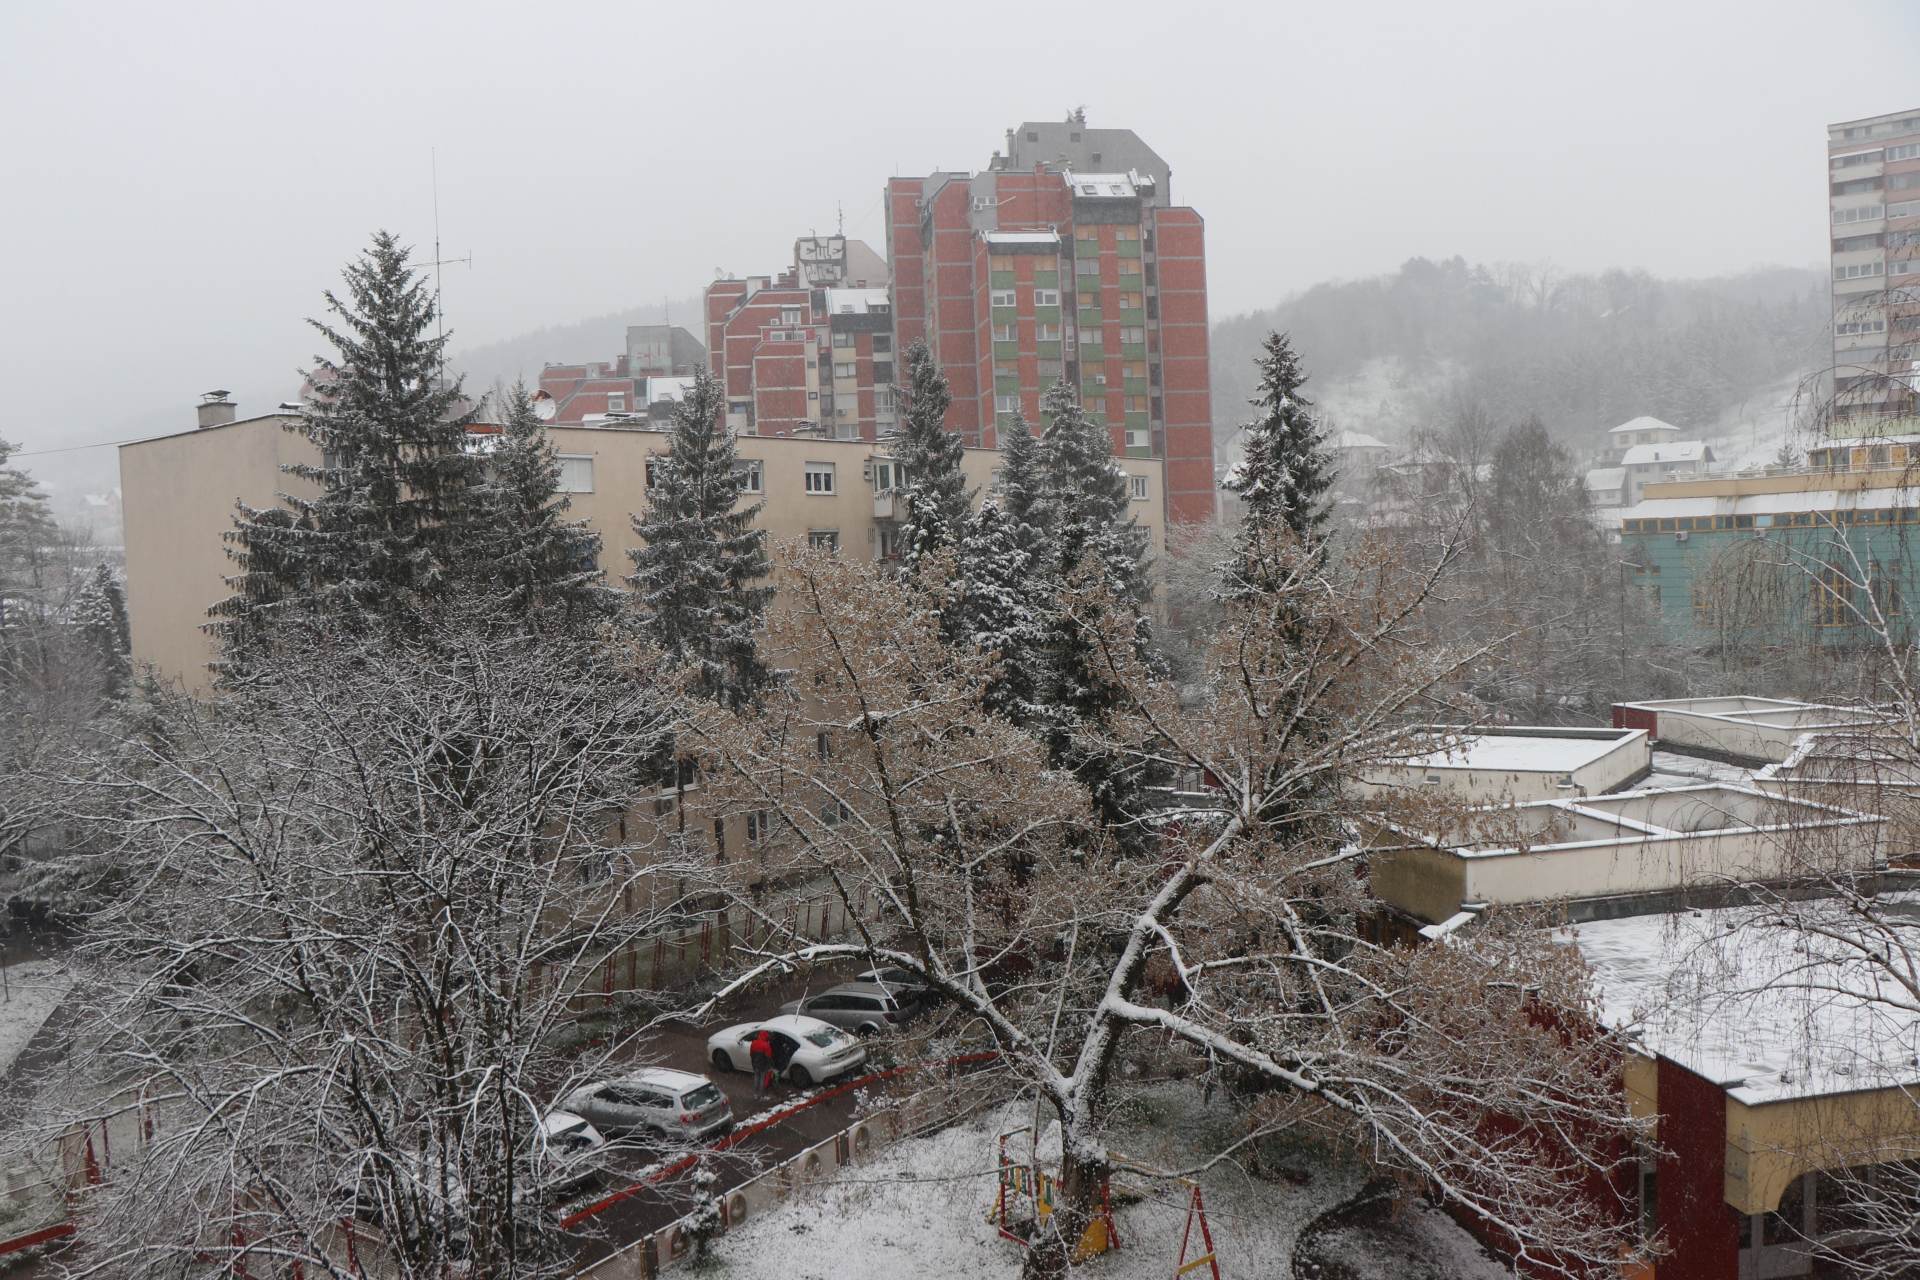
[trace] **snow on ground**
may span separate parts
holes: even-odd
[[[899,1143],[714,1242],[710,1275],[726,1280],[757,1280],[774,1270],[785,1280],[960,1280],[1018,1274],[1020,1247],[999,1237],[986,1217],[994,1199],[997,1134],[1032,1123],[1031,1102],[1000,1106],[933,1135]],[[1294,1243],[1308,1223],[1352,1197],[1365,1181],[1358,1170],[1301,1148],[1268,1160],[1280,1176],[1259,1180],[1228,1163],[1200,1176],[1222,1274],[1230,1280],[1285,1280],[1292,1275]],[[1172,1084],[1135,1099],[1114,1140],[1115,1151],[1162,1169],[1192,1163],[1234,1132],[1225,1104],[1208,1107],[1191,1084]],[[1357,1254],[1381,1260],[1356,1274],[1383,1279],[1418,1276],[1400,1265],[1396,1256],[1446,1260],[1435,1280],[1490,1280],[1510,1274],[1445,1215],[1415,1209],[1397,1217],[1385,1237],[1401,1243],[1384,1249],[1371,1242],[1380,1233],[1362,1226],[1342,1227]],[[1163,1280],[1173,1272],[1187,1215],[1185,1188],[1165,1180],[1142,1184],[1144,1198],[1115,1206],[1121,1249],[1087,1265],[1083,1274],[1099,1280]],[[1058,1158],[1058,1126],[1047,1126],[1039,1156]],[[1197,1228],[1188,1258],[1201,1253]]]
[[[1724,411],[1717,422],[1697,433],[1713,448],[1716,468],[1731,470],[1764,466],[1774,462],[1781,445],[1791,440],[1797,447],[1804,448],[1806,431],[1795,431],[1794,424],[1810,406],[1800,400],[1802,375],[1791,375],[1753,393],[1745,401]]]
[[[0,986],[0,1075],[4,1075],[65,996],[71,985],[71,980],[54,961],[37,960],[6,967]]]
[[[1745,766],[1662,750],[1654,750],[1651,754],[1651,775],[1635,786],[1639,788],[1690,786],[1706,782],[1722,783],[1751,787],[1754,770]]]

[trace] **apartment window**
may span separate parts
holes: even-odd
[[[801,309],[797,307],[784,307],[781,312],[781,324],[789,326],[798,325],[802,323]]]
[[[1881,247],[1883,240],[1881,236],[1876,234],[1864,235],[1838,238],[1832,241],[1832,249],[1834,253],[1854,252]]]
[[[1016,290],[994,290],[990,292],[990,305],[997,307],[1013,307],[1017,305]]]
[[[1897,260],[1889,266],[1889,275],[1896,276],[1901,276],[1920,273],[1920,259]]]
[[[1884,153],[1886,161],[1898,161],[1920,157],[1920,143],[1911,143],[1894,146],[1886,149]]]
[[[1107,386],[1107,378],[1104,371],[1096,369],[1088,371],[1084,376],[1083,381],[1087,386],[1103,388]]]
[[[1076,259],[1075,266],[1076,276],[1093,276],[1097,277],[1100,271],[1100,263],[1097,256],[1084,256]]]
[[[839,348],[850,348],[854,346],[854,339],[852,334],[848,332],[835,332],[832,336],[832,346]]]
[[[559,464],[559,474],[558,485],[559,491],[567,493],[594,493],[593,457],[589,456],[561,455],[557,460]]]
[[[904,469],[894,460],[876,460],[872,468],[872,476],[873,486],[876,492],[886,492],[905,487]]]
[[[836,378],[850,378],[855,376],[856,366],[854,362],[836,362],[833,367],[833,373]]]
[[[1885,211],[1881,204],[1868,204],[1833,210],[1833,222],[1837,225],[1876,219],[1882,217]]]
[[[996,380],[1005,379],[1018,381],[1019,371],[1016,365],[1001,363],[996,363],[993,367],[994,376]]]
[[[1138,292],[1124,292],[1119,295],[1119,307],[1124,310],[1141,310],[1144,306],[1144,295]]]
[[[816,736],[816,756],[819,761],[824,762],[830,761],[832,757],[831,750],[831,741],[830,734],[826,731],[817,731]]]
[[[1118,242],[1127,242],[1139,240],[1139,233],[1137,228],[1129,226],[1120,226],[1115,229],[1114,239]]]
[[[904,532],[900,525],[890,523],[881,524],[879,532],[879,548],[880,558],[884,560],[896,560],[902,556],[904,545]]]
[[[726,855],[725,824],[724,819],[715,818],[712,823],[715,854],[717,859],[724,859]]]
[[[1075,239],[1079,242],[1098,242],[1098,227],[1084,225],[1075,227]]]
[[[1911,190],[1920,187],[1920,172],[1908,172],[1888,176],[1885,182],[1886,188],[1891,191]]]
[[[807,462],[804,466],[804,491],[809,494],[830,495],[836,493],[836,464],[829,462]]]
[[[1149,478],[1145,476],[1130,476],[1129,481],[1131,499],[1135,501],[1146,501],[1149,497]]]
[[[810,530],[808,534],[809,545],[813,550],[825,552],[831,554],[837,553],[839,546],[839,532],[835,530]]]
[[[1149,409],[1148,398],[1144,396],[1126,396],[1125,401],[1125,412],[1130,413],[1147,413]]]
[[[1128,429],[1125,433],[1125,443],[1128,450],[1139,449],[1147,449],[1150,445],[1149,431],[1143,429]]]
[[[1834,196],[1842,195],[1857,194],[1879,190],[1881,186],[1881,180],[1877,178],[1862,178],[1832,183],[1831,191]]]
[[[1830,167],[1835,170],[1872,163],[1879,163],[1884,159],[1895,159],[1904,158],[1879,150],[1875,150],[1844,156],[1834,157],[1830,163]]]
[[[1124,365],[1124,376],[1131,380],[1145,380],[1148,376],[1147,365],[1143,362],[1130,362]]]
[[[1814,622],[1817,627],[1835,627],[1852,625],[1856,620],[1853,604],[1854,584],[1842,570],[1833,566],[1822,566],[1811,585]]]
[[[1118,262],[1118,274],[1123,277],[1132,276],[1137,276],[1141,274],[1141,260],[1134,258],[1120,258]]]
[[[1043,385],[1049,385],[1053,382],[1058,380],[1064,375],[1064,364],[1062,360],[1043,359],[1038,362],[1038,371],[1040,380]]]
[[[1052,323],[1043,322],[1036,324],[1036,341],[1055,341],[1060,340],[1062,333],[1061,325]]]
[[[749,844],[759,844],[767,839],[771,831],[772,815],[770,811],[749,811],[745,816],[746,839]]]
[[[1141,344],[1145,342],[1145,328],[1137,326],[1128,326],[1120,329],[1120,340],[1123,345],[1130,345]]]
[[[1885,319],[1873,319],[1838,323],[1833,331],[1838,335],[1851,335],[1881,333],[1885,330]],[[1920,264],[1908,264],[1918,266]]]
[[[1920,215],[1920,201],[1906,201],[1885,206],[1886,216],[1893,218],[1901,218]]]
[[[1004,324],[1002,325],[994,325],[992,329],[993,340],[997,342],[1011,342],[1017,340],[1017,324]]]
[[[758,459],[746,459],[736,462],[735,474],[742,478],[741,491],[749,493],[760,493],[764,491],[763,462]]]
[[[667,461],[662,455],[650,455],[646,460],[644,466],[644,484],[646,489],[650,491],[657,487]]]
[[[893,351],[891,335],[875,334],[872,339],[872,349],[875,354],[888,354]]]
[[[1838,281],[1884,275],[1884,262],[1877,260],[1871,262],[1841,265],[1833,267],[1833,280]]]
[[[1034,306],[1056,306],[1060,304],[1060,292],[1056,289],[1034,289]]]
[[[608,394],[606,412],[611,413],[626,412],[626,394]]]
[[[1104,345],[1104,339],[1103,330],[1099,327],[1086,327],[1080,331],[1080,341],[1083,346],[1100,347]]]
[[[1016,395],[995,395],[995,409],[998,414],[1014,414],[1020,412],[1021,407],[1020,396]]]

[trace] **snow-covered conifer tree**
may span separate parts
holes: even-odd
[[[907,377],[902,427],[894,454],[906,476],[906,513],[901,532],[906,563],[910,571],[925,557],[959,542],[970,506],[962,465],[964,447],[959,437],[946,427],[945,416],[951,401],[948,384],[924,342],[916,341],[903,352]]]
[[[1033,701],[1041,648],[1047,637],[1046,607],[1047,579],[1037,572],[1033,555],[1022,545],[1018,529],[1001,511],[997,501],[989,497],[969,519],[959,549],[958,568],[960,580],[953,605],[956,622],[952,629],[965,644],[982,653],[993,655],[993,669],[983,692],[984,705],[996,712],[1019,720]]]
[[[1285,333],[1269,333],[1259,357],[1260,393],[1252,402],[1260,415],[1244,432],[1244,455],[1223,485],[1241,497],[1245,509],[1235,555],[1224,568],[1223,595],[1231,599],[1249,592],[1274,591],[1279,584],[1261,580],[1262,567],[1270,560],[1258,545],[1283,529],[1315,551],[1324,547],[1328,517],[1326,494],[1334,478],[1333,463],[1321,431],[1312,414],[1312,402],[1299,393],[1307,377]]]
[[[615,613],[619,596],[605,585],[598,562],[601,540],[585,520],[565,520],[571,501],[560,489],[560,462],[523,383],[517,383],[504,393],[502,430],[488,459],[488,478],[479,495],[478,516],[470,549],[476,575],[492,579],[505,611],[536,626],[578,627]]]
[[[229,659],[264,636],[279,617],[325,617],[331,627],[418,631],[424,608],[458,590],[463,547],[471,532],[475,493],[481,481],[481,458],[467,446],[471,413],[457,380],[445,380],[443,354],[448,335],[435,335],[435,299],[396,237],[382,230],[365,253],[345,268],[346,297],[324,295],[331,318],[309,320],[333,348],[333,354],[316,356],[311,403],[296,429],[318,447],[318,462],[287,464],[282,470],[318,488],[315,497],[283,495],[280,508],[242,507],[227,538],[238,572],[227,580],[235,593],[212,610]]]
[[[703,696],[734,706],[752,701],[773,676],[757,650],[757,633],[773,588],[758,584],[771,572],[765,532],[753,523],[763,504],[739,505],[748,479],[737,463],[733,435],[722,423],[724,388],[703,368],[675,412],[668,453],[654,459],[647,509],[633,518],[633,529],[644,545],[629,551],[636,569],[630,577],[643,634],[666,655],[696,667],[695,687]]]
[[[1053,518],[1053,506],[1047,492],[1038,440],[1024,416],[1016,415],[1002,424],[998,435],[1002,466],[994,488],[998,506],[1012,529],[1015,541],[1027,554],[1033,572],[1050,572],[1049,532]]]
[[[117,574],[110,565],[103,562],[95,566],[81,585],[72,608],[72,619],[89,654],[98,665],[102,691],[108,697],[114,697],[123,691],[131,671],[129,626],[124,589]]]

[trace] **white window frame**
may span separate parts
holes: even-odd
[[[741,492],[746,493],[764,493],[764,465],[762,459],[740,459],[738,471],[745,477]]]
[[[1017,295],[1015,290],[1011,289],[990,291],[990,306],[1011,308],[1017,306]]]
[[[1055,306],[1060,305],[1060,290],[1054,289],[1035,288],[1034,293],[1034,306]]]
[[[1142,475],[1130,475],[1129,480],[1130,497],[1134,501],[1145,501],[1150,499],[1150,488],[1149,477]]]
[[[837,555],[840,548],[840,531],[836,529],[809,529],[807,535],[810,549]]]
[[[558,486],[560,492],[569,493],[594,493],[594,455],[581,455],[561,454],[556,456],[560,467]],[[576,474],[572,484],[569,477],[569,464],[584,464],[584,467],[573,467]],[[584,470],[585,487],[578,487],[578,474]]]
[[[809,462],[804,463],[803,480],[803,488],[805,493],[812,496],[833,496],[837,491],[837,464],[830,462]]]
[[[626,393],[609,393],[607,397],[606,413],[626,413]]]
[[[836,362],[833,367],[834,378],[851,378],[856,376],[857,366],[855,362]]]

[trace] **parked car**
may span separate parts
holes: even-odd
[[[734,1025],[713,1034],[708,1041],[709,1058],[720,1070],[752,1071],[750,1044],[759,1030],[766,1029],[774,1047],[774,1069],[800,1088],[852,1071],[866,1062],[866,1051],[851,1035],[817,1018],[785,1013],[765,1020]]]
[[[542,1159],[549,1186],[560,1195],[568,1194],[594,1180],[600,1172],[597,1155],[607,1147],[607,1140],[584,1115],[556,1108],[541,1119],[545,1145]]]
[[[937,997],[934,989],[921,978],[907,969],[889,966],[885,966],[863,971],[851,980],[856,983],[872,983],[895,989],[896,998],[907,1004],[929,1004]]]
[[[699,1141],[730,1129],[734,1121],[731,1105],[723,1093],[705,1076],[670,1069],[649,1067],[639,1069],[614,1079],[583,1085],[568,1093],[559,1106],[581,1116],[602,1132],[618,1136],[644,1132],[683,1141]]]
[[[913,1010],[901,990],[881,983],[851,982],[837,985],[819,993],[789,1002],[782,1006],[781,1013],[806,1015],[862,1035],[871,1035],[900,1026],[911,1016]]]

